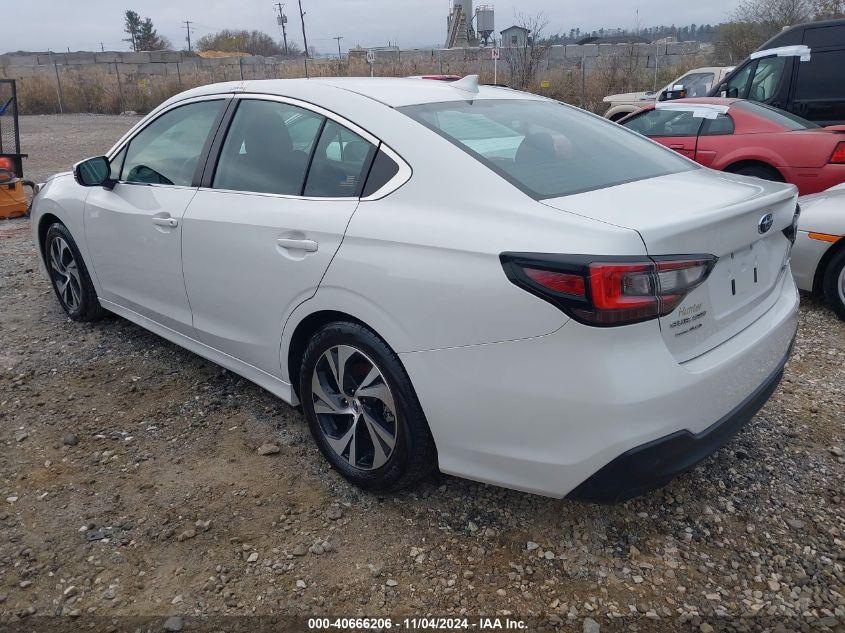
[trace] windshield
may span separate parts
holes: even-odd
[[[536,199],[552,198],[695,169],[694,164],[640,136],[616,124],[553,101],[521,100],[482,100],[426,104],[402,107],[400,111],[444,137]]]
[[[803,130],[819,128],[820,126],[791,113],[760,103],[748,101],[734,103],[733,107],[744,109],[777,124],[782,126],[791,131]]]

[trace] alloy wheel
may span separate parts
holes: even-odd
[[[51,273],[60,299],[69,312],[77,311],[81,304],[82,288],[78,265],[70,248],[65,240],[60,237],[55,237],[50,244],[50,263]]]
[[[338,457],[356,469],[368,471],[380,468],[389,460],[395,449],[398,429],[395,401],[391,390],[378,366],[365,354],[357,348],[347,345],[337,345],[326,350],[315,365],[312,376],[312,397],[319,428],[329,446]]]

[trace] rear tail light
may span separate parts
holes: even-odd
[[[670,314],[689,293],[705,281],[715,265],[716,258],[711,255],[675,256],[646,258],[571,256],[517,253],[502,253],[501,259],[506,275],[516,285],[553,304],[580,322],[596,326],[617,326],[649,320]]]
[[[837,164],[845,164],[845,142],[840,142],[837,146],[833,153],[829,162]]]

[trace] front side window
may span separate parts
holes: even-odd
[[[725,97],[732,98],[738,98],[742,99],[746,98],[748,91],[747,89],[752,70],[754,67],[754,62],[747,64],[734,75],[730,80],[726,82],[723,92]]]
[[[316,197],[355,197],[360,195],[367,169],[371,162],[376,147],[353,132],[333,121],[327,121],[316,149],[308,174],[304,195]]]
[[[529,195],[538,199],[551,198],[694,169],[690,162],[609,121],[598,118],[557,102],[541,100],[481,100],[459,101],[408,106],[398,110],[445,138],[490,168]]]
[[[239,104],[230,126],[221,151],[212,186],[217,189],[301,196],[310,157],[325,120],[321,115],[287,103],[247,99],[243,99]]]
[[[703,120],[701,117],[694,117],[692,111],[680,111],[668,109],[653,109],[631,119],[622,124],[626,127],[648,137],[670,137],[697,136]]]
[[[683,85],[686,92],[686,97],[706,97],[713,86],[715,75],[712,73],[690,73],[677,81],[676,84]]]
[[[804,100],[845,99],[845,80],[842,75],[845,71],[845,50],[837,51],[813,52],[810,60],[799,64],[797,87],[797,100]]]
[[[787,57],[772,57],[760,59],[757,65],[747,98],[759,102],[765,102],[771,99],[775,94],[779,86],[786,65]]]
[[[190,186],[205,145],[223,105],[223,100],[208,100],[185,105],[171,110],[154,120],[130,141],[121,170],[121,179],[127,182]]]

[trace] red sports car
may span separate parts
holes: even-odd
[[[720,98],[696,98],[656,103],[623,119],[620,123],[710,168],[772,180],[783,181],[797,185],[801,195],[817,193],[845,181],[845,126],[822,127],[787,112],[762,104],[743,100]]]

